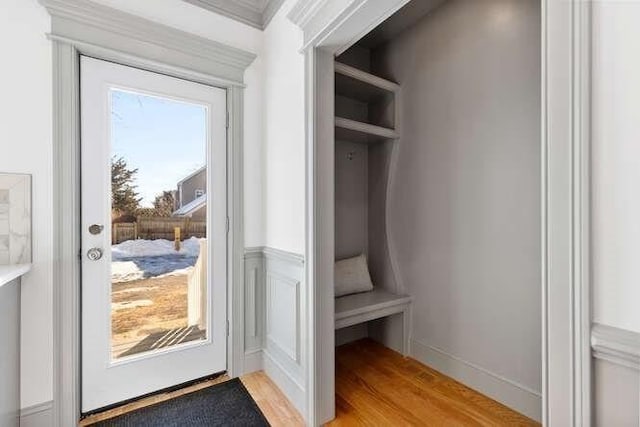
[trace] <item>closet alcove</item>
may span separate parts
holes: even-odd
[[[335,262],[335,344],[348,350],[359,346],[358,339],[369,338],[457,380],[535,420],[541,419],[541,235],[541,124],[540,3],[535,0],[413,0],[335,58],[334,242]],[[339,286],[368,275],[373,286],[350,289],[355,292],[342,296]],[[366,259],[366,273],[361,269],[363,255]]]

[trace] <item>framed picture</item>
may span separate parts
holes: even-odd
[[[0,265],[8,265],[30,263],[32,259],[31,228],[31,176],[24,174],[0,173]]]

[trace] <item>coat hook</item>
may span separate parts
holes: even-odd
[[[347,158],[349,160],[353,160],[355,153],[354,151],[350,151],[349,153],[348,151]]]

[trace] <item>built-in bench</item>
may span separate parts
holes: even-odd
[[[335,328],[336,330],[393,315],[400,314],[402,318],[401,326],[402,330],[402,353],[407,354],[408,348],[410,312],[412,296],[394,294],[384,290],[376,289],[372,291],[339,297],[335,299]]]

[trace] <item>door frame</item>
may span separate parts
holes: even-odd
[[[84,55],[225,89],[227,93],[227,176],[229,232],[228,237],[228,301],[227,373],[233,378],[244,373],[244,229],[243,192],[244,71],[257,58],[254,54],[160,24],[108,7],[82,0],[39,0],[51,16],[51,32],[47,35],[52,43],[53,75],[53,215],[54,250],[53,271],[54,286],[53,303],[53,422],[55,426],[76,425],[80,417],[80,249],[80,110],[79,106],[80,56]]]
[[[591,326],[590,183],[591,169],[590,136],[591,2],[582,0],[541,0],[541,192],[541,215],[542,385],[542,423],[546,426],[574,426],[591,425],[591,357],[590,338]],[[305,55],[306,163],[306,278],[309,289],[308,336],[313,338],[307,342],[308,366],[306,381],[306,420],[309,425],[319,425],[335,416],[334,389],[334,322],[332,278],[333,213],[334,55],[341,53],[411,0],[299,0],[289,12],[289,19],[301,28],[304,36],[302,50]]]

